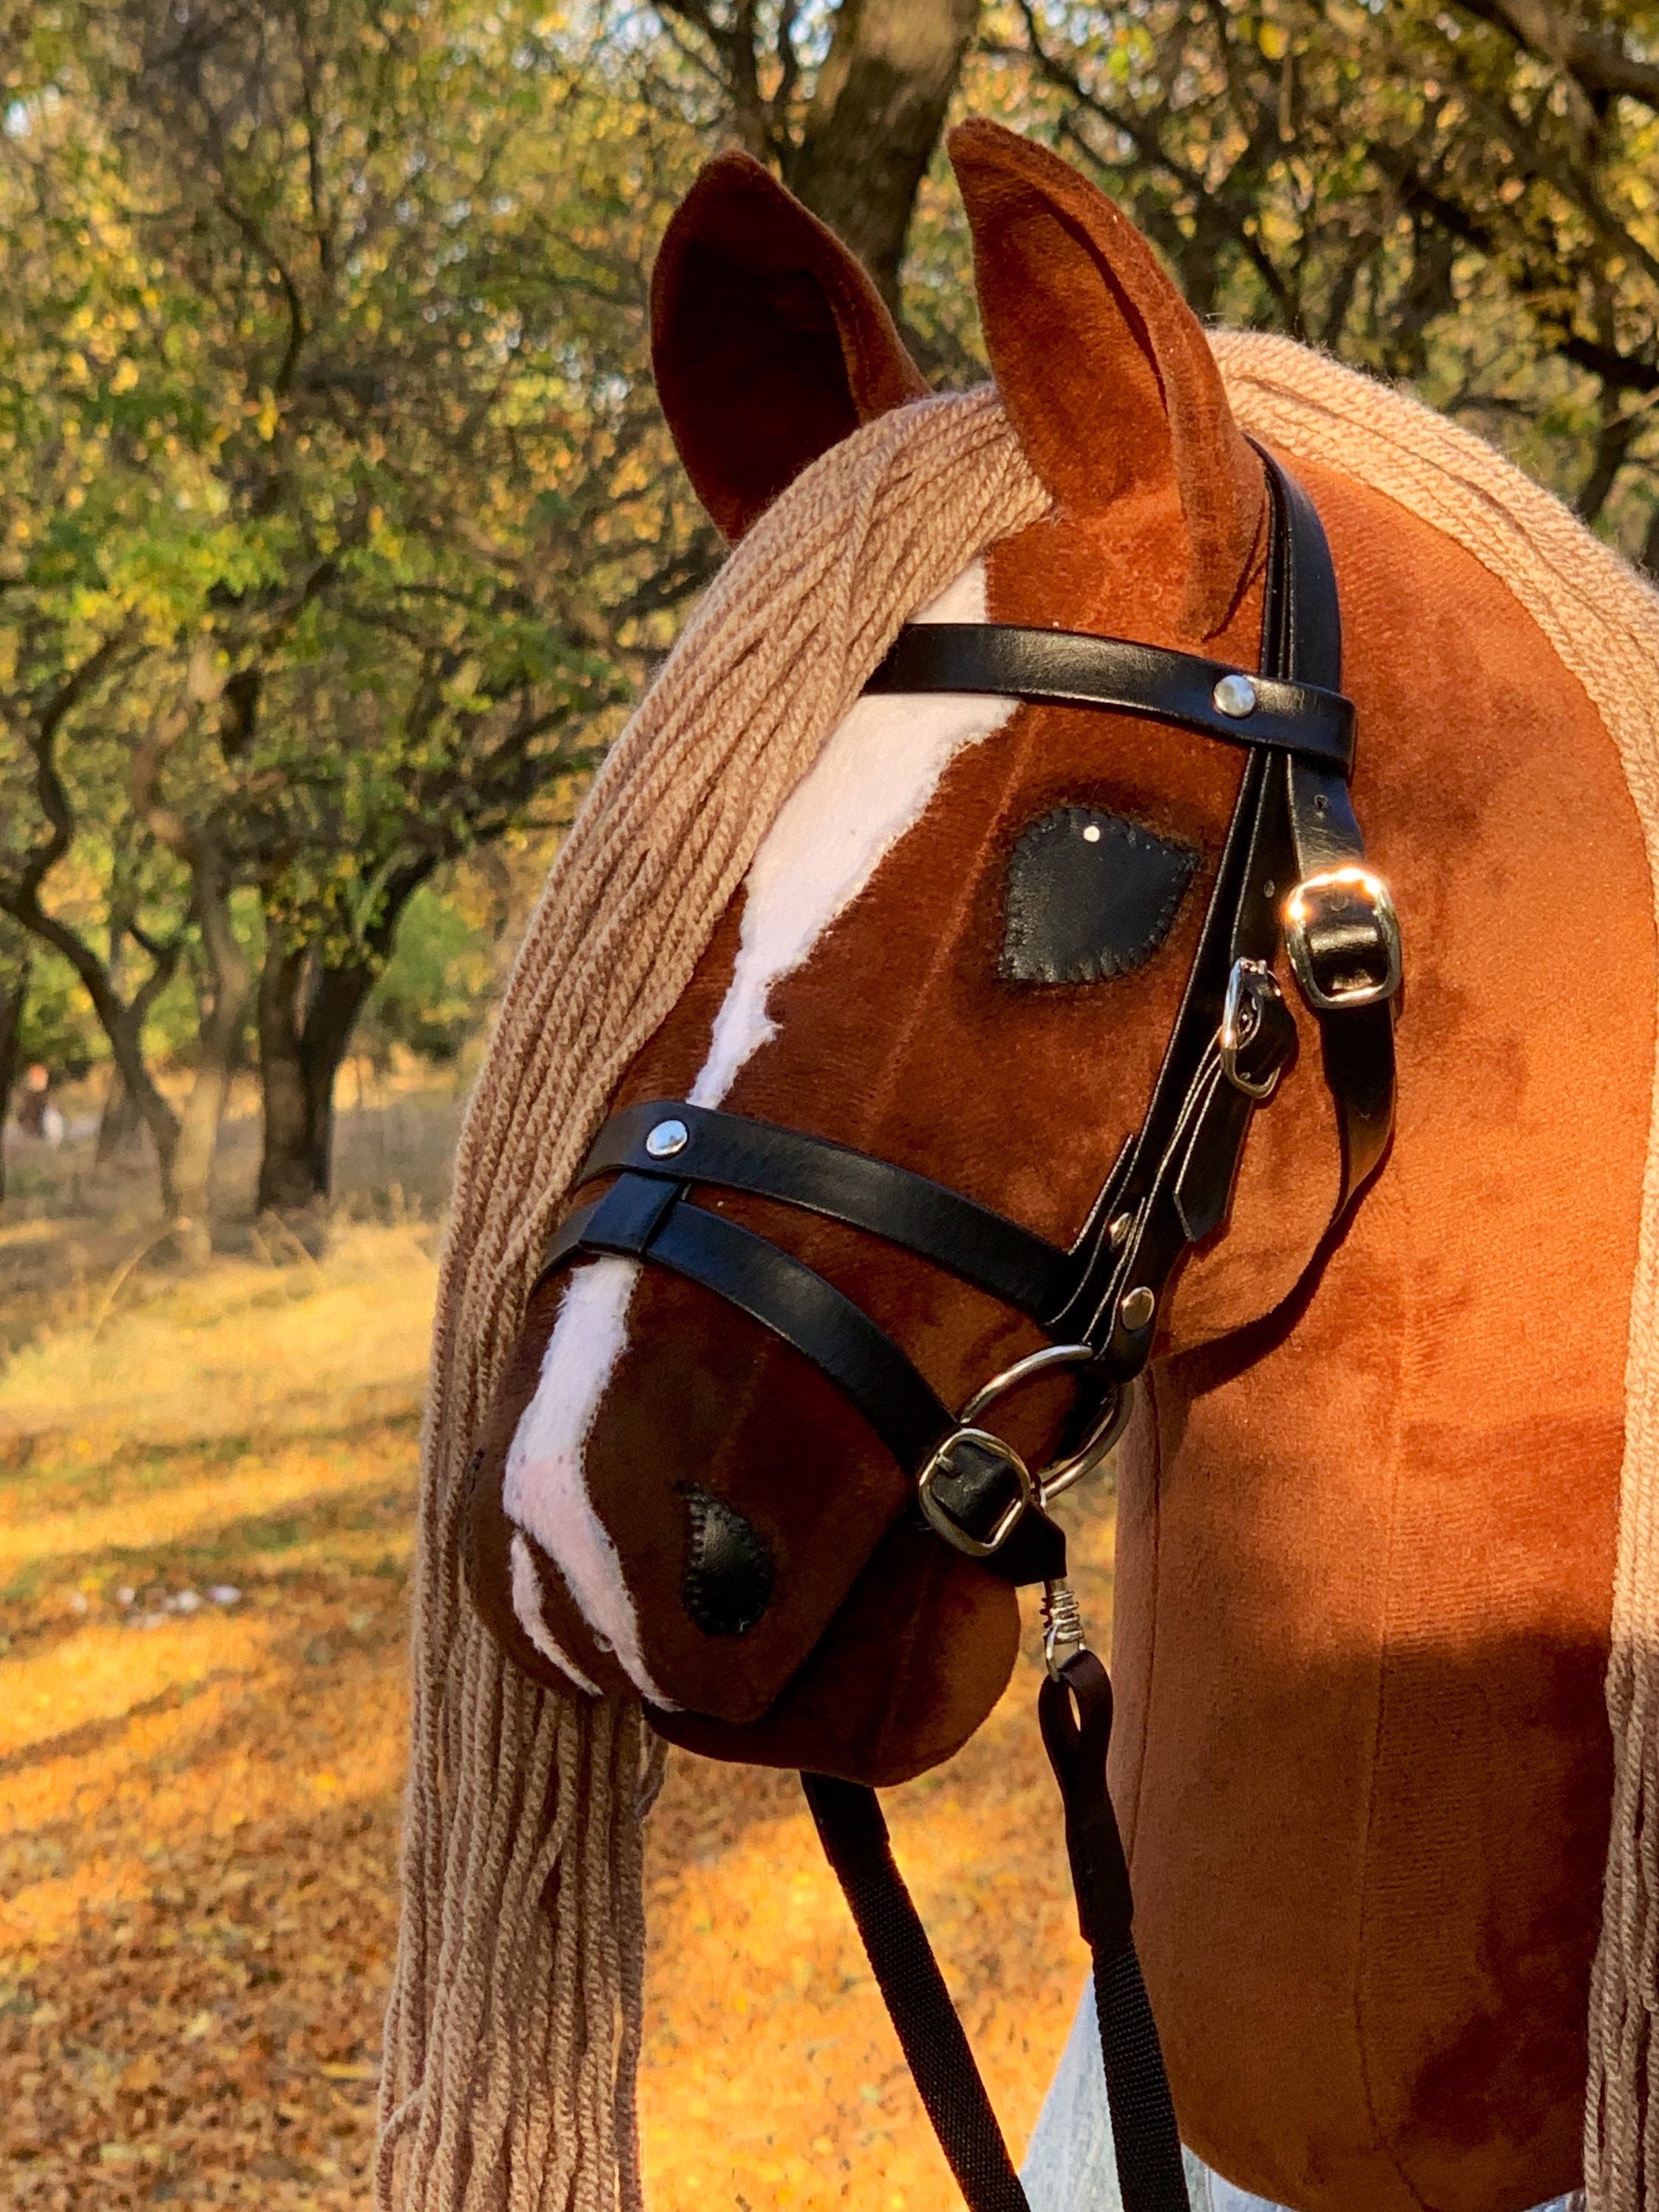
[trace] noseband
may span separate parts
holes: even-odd
[[[1387,885],[1369,869],[1349,795],[1356,712],[1340,691],[1340,599],[1323,526],[1302,487],[1264,452],[1271,514],[1260,667],[1255,673],[1140,643],[1005,625],[908,624],[866,688],[869,692],[975,694],[1119,711],[1176,725],[1246,749],[1248,757],[1193,963],[1144,1121],[1121,1152],[1074,1243],[1064,1249],[942,1184],[868,1154],[769,1124],[669,1099],[625,1108],[601,1128],[576,1179],[617,1178],[556,1232],[543,1274],[585,1255],[618,1255],[664,1266],[738,1307],[807,1358],[853,1402],[915,1484],[919,1510],[939,1538],[1012,1584],[1042,1583],[1047,1662],[1039,1717],[1061,1790],[1079,1916],[1093,1958],[1108,2086],[1126,2212],[1185,2212],[1186,2187],[1162,2058],[1131,1942],[1127,1871],[1103,1778],[1111,1696],[1066,1579],[1065,1537],[1046,1507],[1103,1460],[1121,1431],[1180,1261],[1226,1218],[1251,1116],[1272,1096],[1295,1045],[1295,1024],[1273,971],[1280,945],[1316,1023],[1343,1149],[1335,1228],[1383,1155],[1395,1114],[1394,1000],[1401,978],[1400,937]],[[894,1867],[873,1791],[817,1775],[803,1778],[828,1854],[841,1877],[930,2116],[972,2212],[1020,2212],[1026,2203],[921,1929]],[[752,1194],[836,1219],[908,1251],[1030,1318],[1051,1341],[984,1384],[954,1416],[902,1348],[857,1304],[790,1253],[692,1199],[697,1185]],[[1056,1461],[1036,1471],[986,1422],[994,1403],[1039,1372],[1075,1370],[1079,1400]]]

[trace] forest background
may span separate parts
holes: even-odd
[[[1206,318],[1290,332],[1413,388],[1495,440],[1650,571],[1659,569],[1659,12],[1639,0],[1580,12],[1550,0],[1151,0],[1087,8],[1037,0],[5,0],[0,34],[0,1095],[30,1061],[61,1078],[102,1069],[103,1150],[141,1139],[177,1258],[205,1258],[214,1141],[238,1070],[258,1078],[264,1134],[255,1206],[304,1222],[327,1206],[336,1076],[348,1051],[452,1061],[475,1034],[560,824],[722,549],[682,480],[653,405],[646,339],[653,243],[699,162],[732,141],[759,155],[862,253],[937,383],[982,375],[964,240],[939,148],[951,114],[990,113],[1054,143],[1129,207]]]
[[[965,237],[939,148],[953,116],[988,113],[1051,143],[1128,206],[1206,318],[1290,332],[1414,390],[1498,443],[1650,573],[1659,573],[1659,0],[0,0],[0,1102],[39,1067],[69,1112],[64,1144],[8,1130],[0,1274],[0,2197],[19,2211],[363,2212],[390,1956],[406,1734],[407,1596],[435,1250],[458,1108],[503,969],[586,779],[722,554],[666,443],[647,374],[647,288],[655,240],[702,161],[733,141],[766,161],[863,256],[937,384],[982,377]],[[772,2212],[940,2212],[957,2203],[791,1777],[674,1758],[647,1838],[650,1936],[641,2116],[647,2201],[660,2212],[766,2204]],[[1029,1632],[1025,1663],[975,1742],[886,1803],[899,1853],[1012,2139],[1031,2125],[1085,1970],[1030,1703],[1041,1656]],[[1109,1635],[1114,1508],[1107,1481],[1079,1499],[1070,1552],[1091,1627]]]

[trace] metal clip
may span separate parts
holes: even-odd
[[[1279,1020],[1285,1006],[1277,981],[1265,963],[1241,957],[1232,963],[1226,987],[1217,1043],[1223,1072],[1232,1086],[1255,1101],[1263,1102],[1273,1094],[1294,1039],[1294,1028],[1288,1019]],[[1253,1074],[1245,1062],[1252,1045],[1262,1044],[1266,1054],[1263,1066]],[[1272,1022],[1276,1034],[1264,1036],[1264,1028]]]
[[[1062,1578],[1044,1583],[1042,1602],[1044,1661],[1050,1677],[1059,1680],[1066,1663],[1087,1646],[1079,1601],[1068,1579]]]
[[[1399,989],[1402,970],[1401,937],[1395,909],[1386,881],[1362,866],[1350,865],[1319,872],[1304,878],[1291,891],[1284,909],[1286,950],[1304,994],[1316,1012],[1330,1012],[1361,1007],[1389,999]],[[1313,927],[1336,935],[1337,943],[1316,952],[1309,939]],[[1337,963],[1344,970],[1321,982],[1316,964]]]

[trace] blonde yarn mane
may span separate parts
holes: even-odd
[[[526,935],[459,1144],[453,1213],[441,1274],[422,1482],[413,1637],[414,1708],[404,1854],[404,1912],[386,2033],[377,2185],[380,2204],[418,2212],[623,2212],[641,2203],[633,2106],[644,1945],[639,1874],[647,1738],[638,1708],[557,1696],[532,1686],[500,1654],[474,1615],[462,1583],[458,1530],[470,1443],[511,1349],[538,1258],[575,1168],[626,1066],[676,1002],[775,815],[911,611],[938,593],[984,545],[1033,521],[1046,505],[989,391],[922,401],[865,428],[811,468],[757,525],[724,568],[598,778]]]
[[[918,402],[864,428],[803,474],[733,553],[600,773],[526,933],[463,1133],[440,1287],[423,1468],[413,1637],[414,1710],[404,1853],[404,1912],[386,2030],[376,2202],[386,2212],[630,2212],[641,2203],[633,2094],[642,2016],[641,1824],[657,1772],[639,1709],[542,1692],[505,1662],[473,1614],[462,1581],[458,1534],[470,1443],[506,1362],[544,1242],[584,1150],[628,1064],[674,1005],[779,808],[905,619],[988,545],[1034,521],[1047,506],[991,390]],[[1240,422],[1290,453],[1314,457],[1369,483],[1465,546],[1508,584],[1589,693],[1620,750],[1659,875],[1659,601],[1551,498],[1473,436],[1406,398],[1282,339],[1219,335],[1213,344]],[[1650,1146],[1632,1321],[1620,1545],[1608,1696],[1617,1753],[1614,1822],[1593,2005],[1585,2165],[1593,2212],[1659,2212],[1658,2162],[1645,2110],[1659,1893],[1659,1127]]]

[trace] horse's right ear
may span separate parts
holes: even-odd
[[[848,248],[750,155],[729,151],[705,167],[669,225],[653,273],[652,353],[659,400],[693,486],[726,538],[736,540],[803,469],[859,426],[927,391],[870,277]]]

